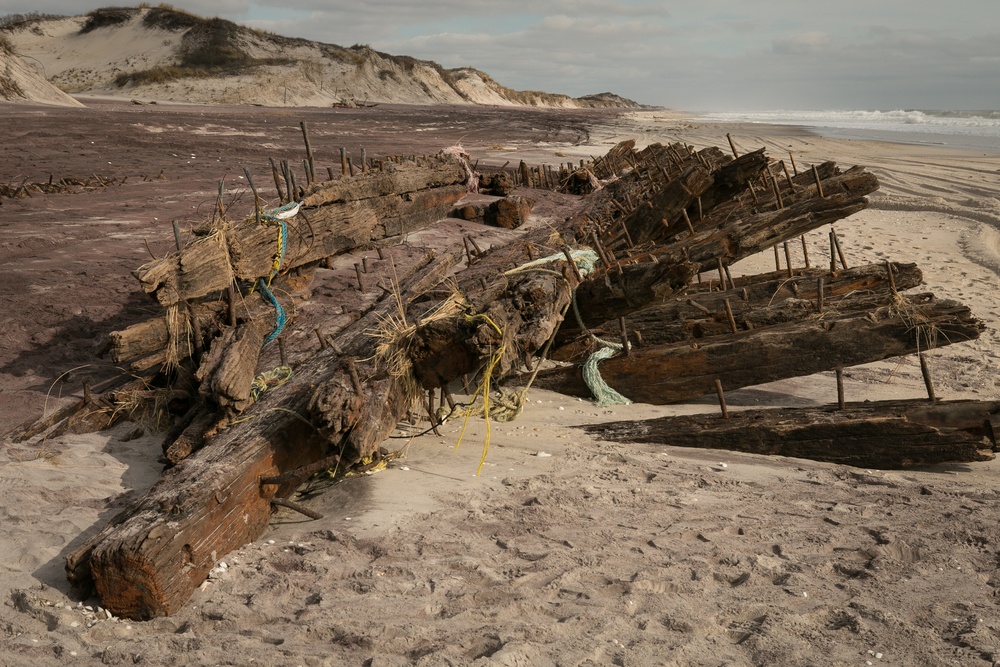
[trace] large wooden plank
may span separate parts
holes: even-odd
[[[633,341],[645,345],[658,345],[732,333],[726,309],[727,304],[733,315],[733,322],[740,331],[803,319],[819,312],[818,288],[820,279],[823,285],[824,309],[851,310],[888,304],[896,292],[919,286],[923,275],[915,264],[888,263],[862,266],[843,271],[797,270],[791,279],[786,272],[745,277],[736,288],[720,291],[687,292],[666,301],[631,313],[626,322],[627,330],[639,333]],[[582,351],[592,349],[591,337],[581,331],[575,317],[569,317],[560,328],[552,358],[561,361],[569,361]],[[618,340],[621,325],[616,319],[588,329],[597,337],[609,340]],[[893,283],[889,279],[889,269],[893,276]],[[846,296],[848,303],[840,303]]]
[[[990,423],[1000,415],[1000,401],[960,401],[933,403],[926,401],[848,403],[843,410],[836,407],[774,409],[731,412],[728,419],[715,415],[682,416],[633,421],[620,421],[580,426],[585,431],[604,440],[787,456],[875,469],[902,469],[935,464],[992,460],[996,444]]]
[[[275,256],[283,252],[282,270],[305,265],[360,246],[418,229],[444,217],[452,207],[467,191],[465,170],[457,160],[432,160],[424,165],[407,164],[391,165],[386,172],[373,171],[354,177],[317,185],[313,193],[304,199],[298,213],[285,221],[286,235],[281,237],[281,224],[271,221],[258,226],[253,218],[240,222],[220,225],[213,234],[194,240],[167,257],[147,263],[133,272],[145,292],[152,294],[164,306],[182,301],[199,299],[228,288],[233,279],[251,281],[270,273]]]
[[[908,297],[898,305],[860,313],[827,313],[824,317],[707,339],[698,343],[687,342],[634,349],[630,355],[620,355],[600,363],[601,375],[607,384],[632,401],[656,404],[668,404],[714,393],[716,379],[728,390],[901,356],[978,338],[985,326],[964,306],[952,301],[934,299],[931,294]],[[590,397],[590,392],[583,380],[582,367],[572,366],[543,371],[536,377],[535,386],[581,397]]]

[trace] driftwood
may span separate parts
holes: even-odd
[[[578,427],[591,434],[605,440],[787,456],[875,469],[901,469],[945,463],[959,463],[992,460],[996,442],[993,428],[1000,416],[1000,402],[959,401],[943,402],[912,401],[848,403],[844,409],[832,407],[751,410],[731,413],[727,419],[714,415],[666,417],[649,420],[609,422]]]
[[[728,336],[709,338],[699,343],[686,342],[634,349],[630,355],[621,354],[600,364],[600,374],[609,386],[633,401],[660,404],[673,403],[713,393],[716,379],[728,390],[921,352],[940,346],[976,339],[985,327],[965,306],[952,301],[934,299],[931,294],[904,298],[892,306],[869,311],[841,313],[830,311],[809,320],[742,332]],[[573,366],[547,370],[538,374],[534,385],[570,395],[590,397],[590,391],[584,382],[581,368]]]

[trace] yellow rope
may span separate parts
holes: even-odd
[[[466,411],[461,432],[455,447],[459,447],[464,437],[468,422],[473,412],[474,405],[479,395],[483,395],[483,411],[486,430],[482,454],[476,473],[479,477],[489,450],[491,436],[490,407],[490,389],[492,374],[502,358],[506,347],[502,343],[499,348],[492,354],[489,362],[483,372],[483,378],[472,398]],[[487,314],[470,315],[466,314],[465,318],[471,321],[481,320],[486,322],[503,339],[503,331]]]

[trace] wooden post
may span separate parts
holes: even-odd
[[[687,299],[687,304],[695,308],[703,313],[707,315],[711,315],[712,311],[705,306],[697,302],[692,299]]]
[[[804,258],[804,264],[806,269],[812,268],[811,267],[808,253],[808,249],[805,237],[804,233],[800,238],[802,246]]]
[[[937,400],[935,393],[931,372],[925,357],[924,353],[920,352],[918,356],[922,375],[928,395],[929,400],[933,402]]]
[[[322,334],[320,328],[315,328],[314,332],[319,342],[320,348],[321,351],[326,349],[327,345],[326,341]]]
[[[726,275],[724,270],[724,266],[721,258],[717,258],[717,267],[720,279],[720,286],[722,291],[726,290],[727,286]]]
[[[482,249],[478,245],[473,237],[470,235],[468,238],[477,255],[480,256],[484,254]]]
[[[818,194],[820,198],[825,198],[824,192],[823,192],[821,180],[815,165],[813,165],[812,170],[817,188]]]
[[[261,214],[260,199],[253,181],[252,173],[248,167],[244,167],[244,172],[248,183],[254,198],[254,202],[255,218],[256,224],[260,225],[261,221]]]
[[[176,248],[179,252],[182,247],[181,236],[179,226],[176,220],[172,221],[173,230],[175,241]]]
[[[822,314],[824,307],[824,277],[820,275],[817,279],[817,312]]]
[[[342,176],[346,177],[348,174],[348,165],[346,149],[345,147],[341,147],[340,152],[341,160]]]
[[[718,398],[723,419],[729,419],[729,415],[725,399],[724,392],[721,380],[717,379],[714,382],[715,387]]]
[[[839,240],[834,229],[831,226],[831,236],[839,258],[842,268],[847,269],[849,268],[846,262],[844,254],[839,243]]]
[[[786,259],[787,273],[790,278],[793,276],[793,271],[789,245],[787,241],[783,242],[785,258]]]
[[[776,177],[771,173],[771,182],[776,199],[777,207],[779,209],[784,209],[783,200],[780,191],[780,187]]]
[[[583,283],[583,278],[572,256],[570,247],[568,245],[564,245],[562,249],[571,270],[578,283]]]
[[[835,233],[832,228],[829,233],[830,245],[830,272],[832,273],[836,272],[837,268],[836,259],[836,250]]]
[[[798,174],[797,167],[794,158],[793,154],[789,151],[790,162],[791,162],[793,169],[793,173],[796,177]]]
[[[730,327],[733,333],[737,333],[738,330],[731,305],[728,298],[724,300],[724,304],[727,317]]]
[[[306,122],[301,120],[300,125],[304,140],[307,159],[307,184],[311,184],[315,182],[315,175],[314,160],[309,139]]]
[[[359,263],[355,263],[354,266],[356,273],[358,284],[359,291],[365,292],[365,286],[362,278],[362,274],[361,267]]]
[[[218,216],[220,220],[224,217],[225,213],[223,198],[224,192],[224,179],[220,179],[218,186],[217,209]]]
[[[292,190],[288,164],[286,160],[282,160],[279,164],[281,176],[285,184],[287,200],[289,202],[293,201],[294,194]]]
[[[468,265],[471,265],[473,258],[472,251],[467,237],[463,235],[463,242],[465,250]]]
[[[628,335],[626,325],[625,317],[619,317],[620,337],[622,346],[627,356],[631,356],[631,346],[628,340]]]
[[[888,278],[889,287],[893,295],[897,295],[898,293],[895,282],[892,266],[889,260],[885,260],[885,265]]]
[[[276,189],[279,201],[283,203],[285,202],[285,195],[281,187],[281,177],[279,171],[273,158],[269,158],[269,162],[271,167],[272,175]]]
[[[362,147],[361,152],[362,173],[367,173],[369,169],[367,156],[366,149]]]
[[[594,247],[600,259],[607,269],[611,270],[611,263],[599,239],[595,230],[591,230],[591,239],[594,245]]]
[[[695,236],[695,230],[686,209],[682,209],[682,214],[687,226],[691,236]]]
[[[288,364],[286,353],[284,338],[282,335],[278,339],[279,354],[280,364],[283,366],[287,366]]]
[[[738,158],[739,155],[729,132],[726,136],[732,151],[734,158]]]
[[[786,180],[789,186],[790,190],[795,191],[795,186],[793,181],[783,160],[779,161],[782,168],[786,178]]]
[[[345,357],[344,363],[348,371],[354,391],[360,396],[364,396],[364,391],[359,376],[356,363],[354,357]]]
[[[619,223],[630,248],[635,247],[633,242],[626,226],[623,219],[619,218]]]
[[[773,247],[775,263],[775,271],[780,271],[781,268],[779,251],[776,243]]]
[[[428,417],[432,430],[436,435],[440,436],[441,434],[439,430],[434,408],[434,393],[433,389],[427,390],[427,405]]]
[[[835,370],[837,385],[838,406],[840,410],[844,410],[846,406],[845,401],[845,396],[843,378],[843,368],[838,366]]]

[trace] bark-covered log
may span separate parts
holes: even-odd
[[[902,469],[935,464],[992,460],[996,443],[991,425],[1000,415],[1000,401],[960,401],[933,403],[926,401],[892,401],[882,402],[848,403],[843,410],[836,407],[774,409],[731,412],[728,419],[715,415],[678,416],[636,421],[622,421],[580,426],[587,432],[604,440],[787,456],[875,469]]]
[[[600,364],[600,373],[607,384],[632,401],[656,404],[668,404],[714,393],[716,379],[728,390],[901,356],[978,338],[984,327],[965,306],[952,301],[936,300],[930,295],[918,295],[870,312],[841,314],[829,312],[810,320],[708,339],[699,343],[681,343],[634,349],[630,355],[619,355]],[[536,386],[580,397],[591,396],[579,367],[562,367],[541,372],[534,381]]]

